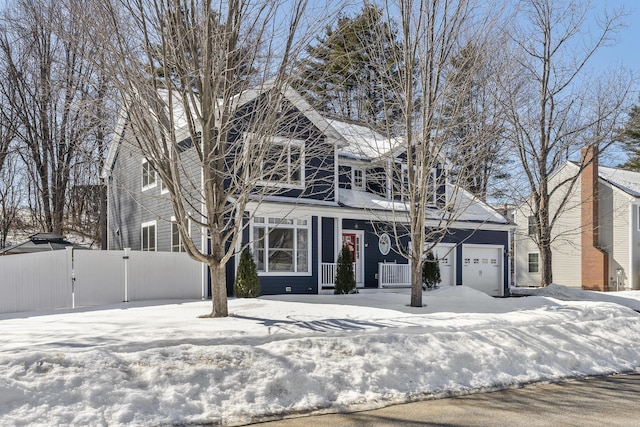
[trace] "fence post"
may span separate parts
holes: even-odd
[[[123,258],[124,262],[124,301],[122,302],[128,302],[128,280],[129,276],[128,267],[128,263],[129,261],[131,248],[124,248],[124,254]]]
[[[67,272],[70,272],[71,296],[71,308],[75,310],[75,273],[73,253],[74,247],[70,246],[66,248],[67,268]]]

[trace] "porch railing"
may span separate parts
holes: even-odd
[[[392,287],[411,286],[411,264],[382,263],[378,263],[378,287]]]
[[[335,280],[337,269],[337,263],[321,263],[321,286],[335,286]],[[355,269],[357,264],[353,263],[354,275],[356,274]]]
[[[336,263],[321,263],[321,286],[334,286],[337,267]]]
[[[411,286],[411,269],[410,264],[380,263],[378,265],[378,287],[396,287]],[[337,263],[321,263],[321,286],[325,286],[330,287],[335,285],[335,280],[337,268]]]

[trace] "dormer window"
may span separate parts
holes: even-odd
[[[366,189],[365,188],[365,172],[363,169],[357,168],[352,168],[352,185],[353,189],[362,190]]]

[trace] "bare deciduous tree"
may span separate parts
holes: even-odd
[[[73,185],[72,172],[79,160],[78,153],[92,151],[86,148],[92,126],[89,90],[94,73],[87,60],[91,54],[89,50],[88,35],[76,26],[76,22],[85,10],[68,7],[67,3],[47,0],[27,1],[19,0],[4,11],[2,31],[0,38],[0,58],[6,70],[6,77],[1,86],[9,109],[14,113],[16,137],[31,186],[30,194],[35,197],[29,202],[35,211],[34,216],[42,230],[61,233],[65,230],[65,213],[70,189]]]
[[[116,0],[104,3],[97,14],[107,37],[99,42],[109,52],[111,76],[117,79],[129,125],[135,137],[135,144],[150,162],[168,191],[176,221],[187,253],[194,259],[209,265],[213,305],[210,317],[228,316],[225,266],[234,254],[251,205],[255,207],[264,196],[281,194],[309,179],[302,163],[305,157],[313,157],[308,129],[293,129],[282,94],[287,91],[288,68],[293,62],[297,47],[304,44],[304,34],[300,32],[306,0],[293,5],[270,1],[257,1]],[[197,224],[210,239],[210,250],[198,246],[196,236],[190,236],[188,223]],[[289,142],[293,139],[308,140],[302,147]],[[330,148],[316,140],[316,146],[326,151]],[[267,87],[257,84],[267,81]]]
[[[545,286],[553,282],[551,246],[554,238],[553,230],[567,203],[585,164],[584,159],[578,159],[579,168],[576,173],[555,182],[551,180],[552,174],[582,147],[594,146],[602,153],[613,141],[614,131],[624,110],[625,103],[630,91],[632,80],[623,70],[609,69],[606,75],[594,76],[589,74],[588,64],[596,52],[607,45],[621,25],[622,10],[598,19],[599,28],[588,34],[585,29],[590,12],[590,5],[581,1],[558,2],[553,0],[521,0],[521,14],[513,37],[515,66],[510,73],[503,74],[504,89],[511,94],[508,105],[509,139],[516,149],[528,186],[529,196],[527,200],[536,224],[534,239],[539,249],[540,257],[541,285]],[[552,207],[550,202],[553,195],[559,197]]]
[[[411,261],[411,306],[422,306],[422,263],[427,252],[440,242],[446,233],[468,208],[472,202],[460,185],[470,180],[473,169],[460,163],[477,163],[482,159],[470,156],[458,158],[458,178],[446,184],[446,195],[439,192],[452,166],[447,162],[446,155],[453,140],[459,152],[472,151],[482,153],[487,150],[477,150],[478,146],[492,141],[495,136],[477,127],[475,115],[466,114],[465,101],[473,87],[473,80],[484,66],[483,55],[460,55],[464,46],[473,39],[479,50],[486,49],[491,34],[492,12],[499,16],[499,11],[491,11],[472,0],[401,0],[386,2],[383,9],[398,22],[402,57],[396,59],[402,77],[392,89],[402,101],[401,107],[403,138],[402,150],[406,155],[406,168],[398,158],[390,160],[394,182],[399,183],[391,188],[391,196],[402,203],[395,203],[395,216],[390,225],[397,240],[397,247],[402,248],[400,237],[408,236],[413,245],[404,253]],[[452,73],[455,60],[459,66],[467,69],[466,73]],[[460,127],[466,125],[478,131],[459,133]],[[440,176],[440,181],[436,182],[435,176]]]

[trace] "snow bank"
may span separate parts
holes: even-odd
[[[265,416],[317,410],[334,411],[370,408],[430,396],[442,396],[500,388],[522,383],[636,370],[640,365],[640,315],[627,307],[600,301],[562,301],[555,297],[496,299],[464,287],[448,287],[425,293],[426,308],[408,308],[408,290],[341,295],[285,296],[229,301],[233,316],[225,319],[199,319],[211,308],[208,302],[140,306],[122,305],[82,312],[5,316],[0,321],[0,425],[145,425],[199,423],[242,424]],[[627,299],[638,301],[640,293],[628,293]]]

